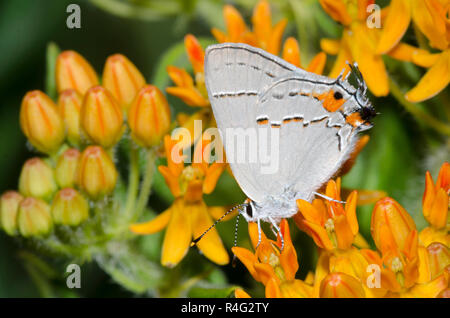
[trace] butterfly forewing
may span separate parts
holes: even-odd
[[[277,197],[287,190],[297,193],[299,197],[309,200],[313,192],[331,177],[348,155],[356,140],[356,131],[348,130],[343,112],[330,112],[322,106],[323,101],[316,97],[333,88],[335,80],[303,71],[264,51],[244,44],[221,44],[208,47],[206,52],[205,77],[209,96],[217,124],[221,133],[227,157],[236,180],[249,198],[257,202],[263,202],[267,196]],[[232,133],[247,138],[247,143],[240,144],[230,142]],[[252,134],[251,130],[256,132],[257,144],[249,144]],[[236,152],[244,153],[246,160],[237,160]],[[354,107],[350,98],[342,108]],[[256,161],[249,160],[252,155],[257,157]],[[268,156],[263,158],[261,151]]]

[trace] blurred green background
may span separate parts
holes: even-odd
[[[191,33],[201,38],[212,39],[209,31],[212,26],[223,29],[222,7],[224,3],[235,3],[247,19],[251,14],[251,9],[257,1],[250,0],[234,1],[201,0],[133,1],[100,0],[88,1],[57,0],[3,0],[0,4],[0,172],[0,193],[10,189],[16,189],[22,163],[34,154],[27,145],[19,126],[19,111],[21,100],[27,91],[35,89],[45,90],[46,64],[46,51],[48,43],[54,42],[63,50],[72,49],[84,56],[100,75],[107,56],[116,53],[123,53],[138,67],[150,83],[154,81],[163,90],[170,82],[161,65],[168,61],[183,66],[188,67],[182,43],[185,33]],[[419,124],[391,97],[371,99],[380,115],[375,119],[375,126],[369,133],[372,139],[361,155],[351,173],[344,178],[344,187],[385,190],[405,207],[413,216],[419,229],[424,226],[420,205],[423,190],[425,170],[430,170],[435,178],[441,164],[450,157],[448,139]],[[274,21],[278,21],[281,15],[287,17],[290,23],[284,35],[299,36],[303,58],[307,61],[317,52],[320,37],[339,37],[340,27],[324,14],[316,0],[273,1]],[[42,290],[35,287],[36,275],[32,281],[33,272],[27,271],[25,259],[32,256],[26,254],[26,243],[7,236],[0,231],[0,297],[42,297]],[[83,287],[75,293],[65,288],[63,278],[51,280],[60,296],[109,297],[133,296],[115,283],[94,264],[90,263],[82,266]],[[223,177],[214,195],[207,199],[207,203],[224,204],[238,203],[242,196],[235,184]],[[314,255],[310,238],[296,230],[294,235],[298,246],[310,246],[303,249],[299,247],[302,279],[313,265]],[[392,77],[400,82],[407,73],[418,79],[424,70],[385,58]],[[81,6],[81,29],[68,29],[65,24],[68,14],[65,9],[72,2]],[[230,265],[223,268],[227,281],[234,284],[247,285],[244,267],[233,269]],[[359,208],[359,218],[363,235],[369,240],[369,225],[372,206]],[[443,108],[450,106],[436,97],[427,104],[429,110],[439,117]],[[232,245],[234,222],[219,228],[228,248]],[[168,204],[156,195],[151,196],[150,204],[157,212]],[[174,110],[193,111],[174,98],[169,96],[169,101]],[[247,235],[242,221],[240,237]],[[64,260],[56,260],[64,269]],[[328,70],[334,58],[329,57]],[[49,277],[58,276],[50,271]],[[406,81],[405,89],[412,84]],[[185,262],[195,261],[198,257]]]

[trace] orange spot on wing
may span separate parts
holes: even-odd
[[[362,123],[363,121],[359,113],[360,112],[354,112],[346,117],[346,122],[352,126],[355,127]]]
[[[330,112],[334,112],[338,110],[345,102],[346,100],[343,98],[336,99],[335,96],[335,91],[333,90],[328,90],[330,91],[314,96],[317,97],[323,103],[323,107],[328,111]]]

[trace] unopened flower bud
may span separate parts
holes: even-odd
[[[128,119],[128,123],[131,130],[133,139],[139,144],[145,147],[149,147],[157,145],[160,143],[164,135],[167,134],[170,128],[170,122],[171,118],[169,105],[164,95],[156,86],[151,85],[147,85],[141,89],[130,107]]]
[[[72,188],[66,188],[61,190],[56,194],[51,207],[51,213],[55,224],[59,224],[73,226],[77,226],[84,221],[89,217],[89,205],[86,199],[78,192]]]
[[[116,182],[118,173],[112,160],[108,154],[100,146],[89,146],[82,152],[80,159],[77,174],[77,185],[93,199],[98,199],[111,193],[114,189]]]
[[[322,280],[320,288],[320,298],[364,298],[365,294],[364,290],[360,281],[356,278],[346,274],[338,272],[334,272],[329,274]]]
[[[57,162],[55,169],[55,173],[56,181],[60,188],[66,188],[73,187],[75,183],[78,164],[80,153],[76,148],[70,148],[60,155]]]
[[[123,131],[123,117],[122,112],[117,102],[108,90],[100,86],[95,86],[88,90],[85,96],[81,109],[81,128],[88,138],[94,143],[100,145],[105,148],[109,148],[118,142]]]
[[[143,76],[133,63],[126,57],[120,54],[116,54],[109,57],[108,58],[105,65],[102,79],[104,87],[109,90],[119,103],[124,113],[127,113],[131,102],[133,101],[137,93],[145,84],[145,80]]]
[[[67,136],[68,141],[73,145],[80,145],[80,113],[82,102],[82,96],[73,89],[69,89],[62,92],[61,93],[58,100],[58,105],[60,114],[63,121]]]
[[[98,84],[98,78],[96,73],[92,67],[81,55],[74,51],[63,51],[58,57],[56,63],[56,81],[57,89],[59,93],[67,89],[73,89],[83,95],[91,87]]]
[[[20,203],[23,199],[22,195],[15,191],[7,191],[1,196],[0,201],[0,224],[3,229],[7,234],[12,235],[17,234],[18,227],[17,226],[17,217],[18,207]]]
[[[371,232],[375,243],[379,250],[383,253],[389,249],[398,249],[402,251],[407,247],[405,243],[410,236],[410,232],[416,230],[415,224],[412,218],[404,208],[392,198],[387,197],[378,201],[373,209],[371,223]]]
[[[63,141],[65,136],[63,122],[58,112],[58,110],[55,104],[47,95],[40,91],[34,90],[26,94],[22,101],[20,113],[20,124],[23,132],[33,146],[40,151],[44,153],[50,153],[54,152],[59,148]]]
[[[40,198],[45,200],[49,200],[53,194],[57,189],[57,185],[54,176],[54,172],[52,168],[45,161],[41,159],[36,157],[26,161],[22,169],[19,179],[19,190],[21,194],[27,197],[31,197]]]
[[[25,199],[19,204],[18,221],[17,219],[19,230],[22,236],[26,237],[35,236],[41,236],[49,234],[52,229],[53,224],[50,212],[50,206],[44,201],[40,199],[30,197]]]

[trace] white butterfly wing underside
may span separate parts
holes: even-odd
[[[250,152],[255,150],[250,145],[245,149],[231,149],[232,145],[227,142],[227,133],[229,128],[246,129],[255,129],[260,133],[257,137],[266,139],[269,149],[271,141],[271,130],[276,129],[279,135],[278,156],[278,168],[270,173],[262,173],[264,164],[257,162],[231,160],[230,165],[237,182],[248,197],[257,202],[263,202],[267,196],[277,197],[290,188],[300,198],[310,200],[312,192],[316,190],[333,175],[350,153],[356,141],[356,131],[349,125],[345,125],[345,118],[341,112],[328,112],[322,105],[321,101],[312,97],[331,88],[336,80],[304,71],[262,50],[243,44],[220,44],[209,47],[206,52],[205,69],[205,80],[214,115],[223,140],[226,154],[238,151]],[[342,109],[354,108],[354,102],[348,99]]]

